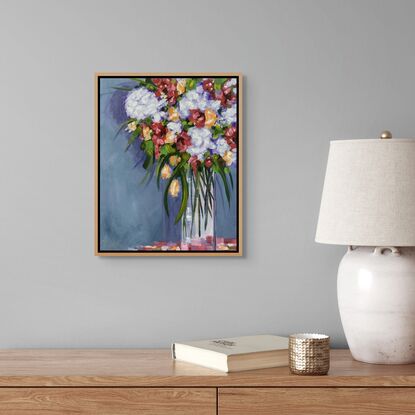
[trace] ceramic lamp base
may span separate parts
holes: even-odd
[[[403,364],[415,362],[415,248],[382,248],[358,247],[349,249],[340,263],[338,274],[338,299],[340,315],[348,344],[354,359],[367,363],[386,364]]]

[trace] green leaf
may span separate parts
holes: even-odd
[[[120,87],[112,87],[112,89],[124,91],[130,91],[134,88]]]
[[[230,170],[231,169],[228,169],[228,174],[230,179],[232,190],[234,187],[234,183],[232,173]]]
[[[180,179],[182,186],[182,195],[180,208],[178,213],[175,219],[175,225],[179,222],[185,211],[187,206],[188,196],[189,191],[188,186],[186,175],[181,169],[180,174]]]
[[[145,86],[148,90],[153,91],[153,92],[157,90],[157,87],[152,83],[146,83]]]
[[[197,83],[195,78],[192,78],[188,80],[186,84],[186,88],[187,90],[191,90],[195,88]]]
[[[167,216],[169,217],[168,197],[168,192],[170,184],[170,182],[169,182],[166,187],[164,194],[163,200],[164,204],[164,206]]]
[[[125,127],[131,122],[136,121],[135,119],[131,118],[130,118],[124,122],[120,124],[119,128],[114,136],[114,139],[118,136]]]
[[[214,86],[215,90],[220,90],[225,82],[227,81],[227,78],[215,78],[214,81]]]
[[[168,199],[168,193],[170,185],[175,178],[180,174],[181,174],[182,170],[182,168],[184,173],[184,168],[185,162],[183,159],[175,168],[166,186],[166,188],[164,194],[164,205],[167,216],[169,216]]]
[[[164,155],[171,155],[175,153],[176,151],[172,146],[171,144],[164,144],[160,149],[160,153]]]
[[[191,178],[193,182],[194,195],[192,203],[192,217],[194,218],[197,205],[200,203],[200,174],[197,170],[195,176],[192,172],[191,174]],[[192,227],[193,225],[193,219],[192,221]]]
[[[137,138],[141,133],[141,128],[137,127],[131,134],[129,138],[128,143],[126,147],[125,151],[127,151]]]
[[[151,157],[154,153],[154,144],[152,140],[144,140],[142,143],[141,147],[144,152],[148,155],[151,155]]]
[[[183,120],[182,123],[182,127],[185,132],[187,132],[192,125],[192,124],[187,121],[188,120]]]
[[[229,207],[230,205],[230,191],[225,172],[224,173],[224,168],[221,164],[218,159],[215,159],[214,162],[214,169],[220,176],[222,180],[224,186],[225,192],[228,201]]]
[[[156,169],[156,176],[157,188],[160,188],[160,185],[161,171],[164,166],[168,161],[169,160],[169,156],[165,155],[159,158]]]
[[[143,168],[146,170],[148,170],[153,164],[154,159],[153,158],[152,156],[147,155],[147,156],[143,164]]]
[[[213,139],[217,139],[219,136],[223,135],[223,134],[225,130],[224,128],[218,125],[214,125],[212,128]]]
[[[142,185],[146,182],[150,175],[151,170],[149,170],[151,169],[147,170],[145,175],[141,181],[140,180],[140,185]]]
[[[145,85],[146,81],[146,78],[129,78],[132,80],[140,84],[141,85]]]
[[[142,86],[148,89],[148,90],[155,91],[157,90],[157,88],[151,80],[151,78],[129,78],[132,80],[138,83]]]
[[[182,162],[183,165],[186,165],[186,163],[190,158],[190,154],[186,152],[182,153],[180,153],[180,155]]]

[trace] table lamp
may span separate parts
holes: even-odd
[[[415,139],[397,139],[388,131],[384,131],[379,139],[331,140],[315,242],[348,246],[348,250],[339,264],[337,286],[338,302],[341,319],[349,347],[354,358],[362,362],[384,364],[415,363]]]

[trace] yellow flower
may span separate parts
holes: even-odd
[[[174,156],[170,156],[169,161],[170,165],[174,167],[181,161],[181,158],[177,156],[173,155]]]
[[[165,164],[161,170],[161,178],[164,179],[169,179],[171,177],[172,171],[172,170],[169,165]]]
[[[224,161],[225,161],[227,166],[230,166],[232,164],[233,160],[233,155],[232,151],[226,151],[222,157]]]
[[[151,130],[149,126],[144,126],[142,131],[143,135],[145,141],[150,140],[151,140]]]
[[[165,138],[165,143],[167,143],[171,144],[175,143],[176,139],[176,135],[173,131],[169,130],[166,135]]]
[[[205,112],[205,126],[206,128],[210,128],[215,124],[217,117],[216,113],[212,110],[210,109],[206,109]]]
[[[180,117],[179,116],[178,110],[173,107],[170,107],[168,111],[169,115],[169,120],[174,122],[179,121]]]
[[[173,179],[169,187],[169,194],[173,197],[177,197],[180,191],[180,185],[178,179]]]
[[[186,90],[186,79],[181,79],[179,80],[178,81],[177,86],[176,90],[177,89],[179,95],[183,94]]]
[[[129,132],[133,132],[137,129],[137,125],[136,121],[131,121],[133,122],[128,123],[126,131],[127,130]]]

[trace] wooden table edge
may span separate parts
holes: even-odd
[[[257,376],[253,379],[228,379],[222,376],[185,376],[165,377],[107,376],[0,376],[0,388],[39,387],[78,387],[102,388],[106,387],[155,388],[228,388],[262,388],[272,387],[279,388],[290,387],[305,388],[314,387],[318,388],[325,387],[331,388],[350,387],[415,387],[415,376],[383,376],[379,377],[369,376],[352,376],[308,377],[290,375],[282,377],[262,376]]]

